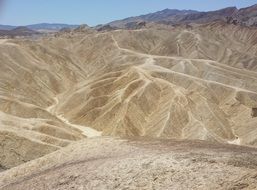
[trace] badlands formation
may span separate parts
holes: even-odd
[[[0,170],[6,170],[0,174],[0,189],[148,189],[255,189],[257,182],[257,149],[257,103],[257,29],[253,28],[226,24],[221,21],[207,24],[196,25],[166,26],[158,24],[135,30],[124,30],[99,31],[84,28],[35,39],[24,38],[18,39],[0,39]]]

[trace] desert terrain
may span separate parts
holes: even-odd
[[[145,139],[146,138],[124,140],[113,138],[101,138],[97,137],[84,140],[73,144],[66,148],[20,166],[19,170],[15,168],[9,170],[4,173],[0,174],[0,182],[1,190],[11,190],[30,189],[43,190],[47,189],[66,190],[75,189],[77,190],[92,189],[174,189],[178,190],[187,189],[203,190],[208,189],[257,189],[257,179],[257,150],[252,148],[232,145],[216,144],[201,141],[175,140],[167,140]]]
[[[14,38],[0,39],[0,185],[1,189],[129,189],[256,189],[257,179],[257,55],[257,31],[255,27],[233,24],[222,21],[175,25],[168,25],[161,23],[146,23],[135,29],[105,27],[101,29],[92,28],[85,26],[35,38]]]

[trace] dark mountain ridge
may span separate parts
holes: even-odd
[[[58,31],[64,28],[68,28],[73,29],[78,27],[80,25],[74,25],[58,23],[38,23],[40,24],[35,24],[24,26],[27,28],[33,30],[41,31],[42,30],[54,31]],[[0,25],[0,30],[11,30],[16,28],[19,26],[4,25]]]
[[[19,27],[18,27],[11,30],[0,30],[0,37],[9,37],[13,38],[11,37],[22,36],[28,36],[39,35],[40,33],[36,31],[35,31],[23,26]]]
[[[181,24],[187,24],[194,23],[201,24],[216,21],[222,21],[230,23],[243,25],[246,26],[257,26],[257,4],[246,8],[239,9],[235,7],[229,7],[222,9],[214,11],[202,12],[191,10],[186,10],[166,9],[157,12],[139,16],[126,18],[126,19],[115,21],[109,23],[110,26],[122,28],[126,28],[126,26],[131,25],[128,23],[143,22],[150,22],[166,24],[172,25]]]

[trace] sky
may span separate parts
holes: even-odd
[[[0,0],[0,24],[13,25],[18,26],[39,23],[56,23],[79,24],[87,24],[91,26],[94,26],[98,24],[104,24],[114,20],[126,18],[127,17],[140,15],[158,11],[168,8],[173,9],[188,9],[202,11],[207,11],[220,9],[225,7],[234,6],[241,8],[257,4],[257,0]]]

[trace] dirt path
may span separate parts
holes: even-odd
[[[92,128],[80,125],[73,124],[69,121],[62,115],[59,115],[55,113],[56,106],[59,104],[59,100],[58,97],[54,97],[55,103],[47,108],[46,110],[49,112],[54,115],[63,122],[72,127],[77,129],[81,131],[83,135],[89,138],[96,137],[98,137],[102,135],[102,132],[100,132]]]
[[[154,59],[160,58],[178,60],[191,60],[189,59],[185,59],[182,57],[181,57],[161,56],[157,55],[146,54],[134,51],[129,49],[123,48],[120,47],[117,41],[114,37],[113,35],[111,36],[113,40],[115,45],[119,50],[124,51],[128,53],[134,54],[141,57],[148,57],[148,58],[144,65],[147,65],[153,68],[157,69],[161,71],[169,72],[181,75],[200,81],[217,84],[220,85],[230,88],[234,89],[237,91],[241,91],[251,93],[257,94],[255,92],[245,89],[239,87],[221,83],[216,81],[202,79],[197,77],[193,76],[187,74],[174,71],[162,67],[154,64]],[[213,65],[209,63],[209,60],[197,59],[190,59],[193,60],[205,61],[207,63],[205,64]],[[217,64],[216,61],[215,64]],[[218,64],[221,65],[223,64]],[[230,66],[225,66],[228,67]],[[257,73],[255,73],[256,74],[257,76]]]
[[[102,132],[100,132],[92,128],[80,125],[73,124],[71,123],[65,118],[61,115],[57,115],[57,117],[65,123],[74,128],[79,129],[82,133],[84,135],[89,138],[96,137],[98,137],[102,135]]]

